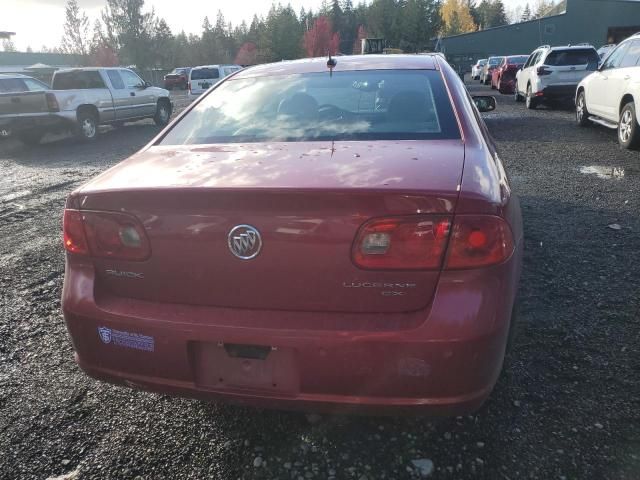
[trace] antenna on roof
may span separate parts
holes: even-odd
[[[332,77],[333,67],[334,69],[337,65],[337,61],[333,58],[332,57],[330,51],[329,53],[329,57],[327,61],[327,67],[329,68],[330,72],[330,77]]]

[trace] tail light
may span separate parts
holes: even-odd
[[[361,268],[370,269],[397,269],[406,270],[437,269],[441,268],[443,255],[445,250],[450,226],[450,219],[441,217],[421,215],[423,216],[392,217],[372,220],[367,223],[360,229],[353,246],[352,254],[354,263]]]
[[[63,236],[64,246],[67,251],[75,254],[84,255],[89,255],[89,250],[82,220],[82,215],[79,211],[66,209],[64,212],[63,223]]]
[[[443,260],[449,243],[444,269],[452,270],[484,267],[501,263],[509,258],[513,252],[514,246],[511,229],[502,218],[491,216],[460,215],[456,217],[452,226],[450,219],[445,217],[420,215],[422,216],[393,217],[373,220],[366,223],[357,234],[352,250],[353,261],[360,268],[380,270],[439,270],[443,265]]]
[[[59,106],[57,99],[53,93],[46,93],[45,95],[47,106],[49,112],[58,112],[60,111]]]
[[[548,69],[548,67],[543,65],[537,68],[537,74],[540,76],[548,75],[552,73],[552,71]]]
[[[513,252],[514,246],[511,229],[503,219],[493,216],[458,215],[455,219],[451,235],[450,244],[446,262],[445,269],[464,269],[482,267],[498,264],[509,258]]]
[[[150,246],[144,228],[136,218],[123,213],[111,212],[82,211],[67,209],[64,214],[63,226],[64,234],[64,244],[67,251],[74,254],[105,258],[134,261],[141,261],[146,259],[151,255]]]

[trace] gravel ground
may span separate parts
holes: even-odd
[[[0,464],[0,479],[77,478],[81,479],[324,478],[413,478],[423,475],[439,479],[640,479],[640,364],[637,345],[640,338],[639,298],[640,272],[640,153],[619,150],[614,132],[599,127],[578,129],[569,109],[527,111],[508,96],[499,96],[498,110],[485,116],[522,202],[526,234],[526,253],[521,288],[519,333],[504,372],[489,402],[475,415],[450,419],[331,417],[312,418],[299,414],[252,410],[134,391],[92,381],[75,366],[59,306],[65,261],[61,244],[61,214],[66,194],[84,181],[136,151],[158,131],[149,121],[104,132],[95,144],[83,145],[68,139],[55,139],[38,148],[26,149],[11,139],[0,142]],[[472,91],[489,92],[488,87],[473,86]]]

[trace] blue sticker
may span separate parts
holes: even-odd
[[[99,337],[104,344],[112,344],[118,346],[152,352],[154,351],[154,339],[153,337],[136,333],[131,333],[117,330],[105,327],[99,327],[98,330]]]

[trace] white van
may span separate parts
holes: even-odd
[[[242,68],[240,65],[208,65],[206,66],[198,66],[191,69],[188,85],[189,95],[193,97],[199,96],[212,86],[219,82],[221,79]]]

